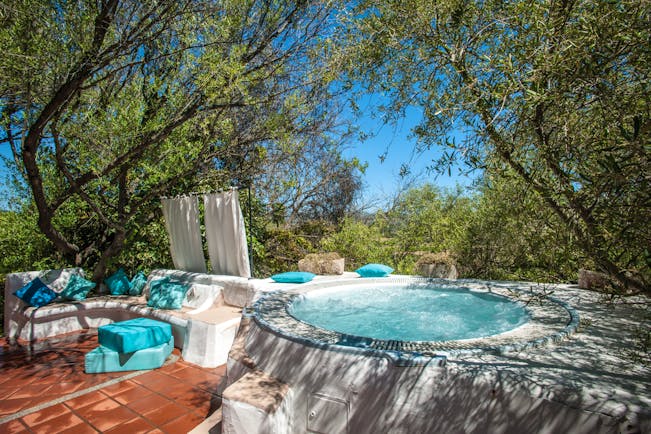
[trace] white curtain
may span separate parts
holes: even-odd
[[[171,254],[175,268],[180,270],[203,273],[207,271],[203,250],[199,223],[198,202],[196,195],[176,198],[162,199],[162,207],[166,226],[170,239],[171,247],[170,245]]]
[[[206,235],[209,255],[213,274],[231,275],[236,276],[251,277],[244,222],[239,202],[239,195],[237,189],[224,192],[204,195]]]

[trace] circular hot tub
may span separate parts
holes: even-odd
[[[263,328],[285,338],[311,346],[338,351],[365,352],[372,356],[386,357],[400,365],[422,363],[436,357],[442,358],[469,353],[489,352],[498,353],[520,350],[560,340],[574,331],[578,324],[578,315],[567,305],[549,296],[544,289],[510,283],[484,282],[464,280],[454,281],[405,277],[339,280],[301,285],[290,291],[272,292],[255,303],[253,315],[257,324]]]
[[[510,331],[526,323],[530,319],[524,304],[496,294],[474,291],[464,288],[445,287],[431,283],[423,285],[403,284],[374,284],[359,286],[346,285],[330,289],[315,290],[293,299],[287,310],[290,315],[298,320],[314,326],[348,335],[361,336],[379,340],[424,341],[445,341],[482,338]]]

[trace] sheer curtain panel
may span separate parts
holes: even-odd
[[[203,249],[199,223],[198,202],[196,195],[174,198],[166,198],[162,199],[162,207],[166,226],[170,239],[170,249],[175,268],[180,270],[203,273],[207,272]]]
[[[244,220],[239,201],[239,194],[236,189],[224,192],[204,195],[206,236],[211,266],[213,274],[218,274],[251,277]]]

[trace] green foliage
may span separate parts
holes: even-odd
[[[8,59],[0,65],[0,141],[9,144],[14,158],[9,163],[17,185],[24,187],[15,191],[16,198],[34,203],[25,206],[38,214],[38,227],[67,263],[93,268],[93,280],[101,280],[107,268],[121,262],[144,268],[167,262],[162,255],[159,197],[249,182],[264,167],[265,147],[281,143],[291,148],[309,136],[325,137],[336,129],[321,112],[321,101],[329,101],[328,80],[322,75],[322,57],[314,56],[315,43],[324,30],[333,4],[230,0],[225,2],[127,1],[36,2],[18,2],[0,10],[0,41]]]
[[[389,210],[377,212],[368,224],[348,217],[339,231],[322,239],[321,250],[336,251],[346,258],[346,269],[353,270],[366,263],[379,262],[392,266],[398,273],[412,274],[417,261],[438,260],[454,258],[462,277],[563,282],[576,281],[577,269],[583,258],[573,241],[572,234],[564,228],[555,215],[541,204],[540,199],[515,179],[487,181],[472,197],[457,191],[441,191],[430,185],[413,188],[404,193]]]
[[[13,272],[48,269],[69,265],[60,259],[52,245],[37,228],[34,210],[22,212],[8,211],[0,211],[0,250],[2,254],[0,258],[0,280],[4,283],[4,275]]]
[[[595,2],[587,0],[570,2],[478,1],[358,1],[338,36],[344,49],[334,62],[348,73],[350,89],[358,85],[386,96],[387,104],[380,109],[389,121],[399,119],[408,107],[418,106],[423,112],[422,122],[412,131],[419,140],[418,151],[425,152],[436,146],[444,149],[434,167],[445,170],[453,162],[461,162],[492,175],[515,177],[538,196],[544,207],[553,212],[585,256],[624,286],[638,290],[651,289],[651,263],[649,259],[651,204],[651,92],[650,3],[646,1]],[[468,135],[460,142],[448,139],[451,129],[463,129]]]
[[[393,262],[399,270],[411,273],[418,256],[424,252],[458,251],[465,235],[472,211],[472,199],[463,195],[460,190],[443,192],[430,184],[426,184],[421,187],[409,190],[402,195],[385,216],[386,225],[385,234],[396,241],[393,250]]]
[[[174,269],[170,253],[169,238],[164,223],[161,218],[139,228],[125,242],[125,248],[112,261],[110,265],[110,269],[124,268],[130,276],[134,275],[137,271],[141,270],[147,274],[152,270],[158,268]]]
[[[303,237],[288,229],[277,228],[268,230],[264,242],[264,253],[260,256],[256,266],[256,274],[266,276],[279,272],[292,271],[296,271],[298,261],[311,251],[311,243]]]
[[[346,218],[341,226],[339,231],[323,239],[320,247],[324,251],[338,252],[345,260],[345,266],[347,270],[352,271],[367,263],[392,263],[390,250],[391,246],[386,243],[379,226],[375,223],[368,225],[350,218]]]
[[[477,197],[477,203],[465,236],[465,240],[458,253],[462,274],[485,278],[511,280],[555,281],[566,282],[575,281],[581,264],[586,260],[574,240],[574,237],[553,212],[546,207],[540,197],[515,178],[496,177],[486,178]]]

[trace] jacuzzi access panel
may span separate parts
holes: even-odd
[[[318,434],[339,433],[345,434],[348,433],[348,417],[349,403],[344,400],[319,393],[313,393],[308,397],[307,422],[307,432]]]

